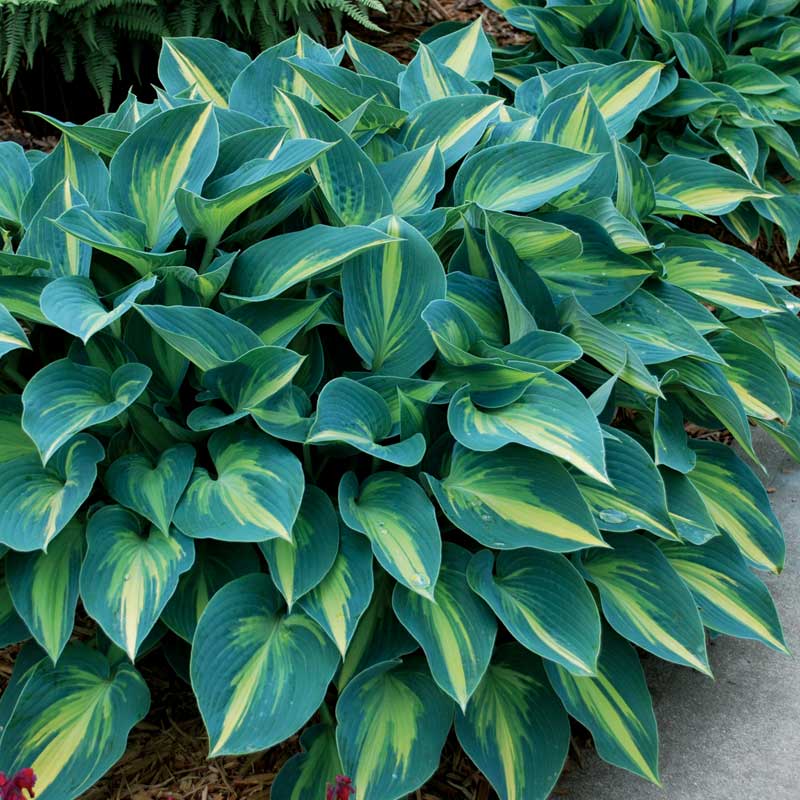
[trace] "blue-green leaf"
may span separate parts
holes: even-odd
[[[57,662],[72,633],[79,590],[79,576],[84,553],[84,526],[74,518],[53,542],[47,553],[37,552],[31,553],[11,552],[6,559],[6,580],[15,608],[36,640],[47,653],[53,663]]]
[[[469,584],[489,605],[517,641],[530,650],[561,665],[571,673],[582,676],[595,674],[600,643],[600,619],[594,599],[584,581],[568,560],[560,555],[526,548],[518,551],[499,553],[495,562],[490,550],[481,551],[473,556],[468,572]]]
[[[563,552],[604,544],[590,510],[569,473],[555,458],[518,445],[507,445],[493,452],[476,452],[456,443],[451,456],[449,474],[441,480],[427,474],[428,484],[448,519],[483,545],[503,549],[530,547]]]
[[[50,542],[67,524],[92,491],[97,473],[97,463],[104,458],[103,448],[95,438],[86,434],[77,435],[57,450],[48,464],[44,467],[34,444],[21,427],[22,408],[18,397],[7,396],[0,399],[0,542],[18,551],[46,550]]]
[[[159,251],[168,246],[180,227],[175,201],[175,195],[179,187],[198,192],[213,168],[219,145],[218,127],[211,103],[201,104],[194,103],[163,112],[144,122],[120,145],[110,163],[112,209],[140,219],[145,224],[148,247]]]
[[[124,753],[129,731],[148,713],[150,695],[144,680],[135,668],[124,661],[113,665],[99,652],[76,642],[67,647],[57,665],[41,663],[34,669],[21,691],[10,718],[6,720],[0,744],[0,760],[11,775],[24,768],[31,768],[36,775],[36,795],[43,800],[72,800],[87,791]]]
[[[345,774],[351,777],[360,800],[398,800],[421,786],[437,768],[441,751],[452,723],[453,703],[435,684],[423,663],[411,660],[406,663],[387,661],[375,665],[362,672],[349,683],[339,699],[336,711],[338,723],[336,738]]]
[[[48,284],[41,293],[40,304],[43,313],[53,324],[79,338],[85,343],[96,333],[114,323],[130,310],[140,294],[153,288],[157,282],[154,276],[135,283],[114,297],[112,309],[106,308],[101,301],[94,285],[88,277],[73,275],[59,278]]]
[[[319,626],[302,612],[285,613],[280,596],[267,575],[253,574],[232,581],[214,595],[199,621],[192,648],[191,674],[192,684],[209,735],[211,755],[240,754],[263,750],[286,739],[306,722],[322,702],[339,660],[336,648]],[[211,652],[226,653],[223,660],[208,657]]]
[[[585,551],[581,555],[580,568],[599,591],[604,615],[612,627],[630,641],[666,660],[691,667],[710,675],[706,651],[705,633],[692,595],[657,546],[640,534],[616,534],[608,540],[614,549]]]
[[[120,646],[133,662],[143,641],[155,625],[177,585],[180,574],[188,570],[194,561],[194,542],[173,529],[166,533],[153,527],[148,531],[142,520],[130,511],[119,506],[106,506],[92,515],[87,526],[87,553],[81,570],[80,587],[81,598],[88,613],[98,622],[110,639]]]
[[[233,296],[251,301],[267,300],[275,297],[299,283],[324,275],[348,259],[373,248],[382,248],[393,242],[393,238],[377,228],[354,225],[343,227],[317,225],[299,231],[287,233],[263,241],[250,247],[236,259],[231,274],[229,293]]]
[[[570,731],[568,719],[561,703],[551,688],[539,659],[515,643],[507,643],[497,648],[487,671],[473,696],[473,700],[465,714],[456,714],[455,727],[459,742],[470,758],[488,778],[502,800],[547,800],[560,774],[569,748]]]
[[[194,448],[188,444],[181,444],[165,450],[159,455],[157,463],[153,464],[145,455],[136,453],[123,456],[112,463],[106,471],[104,482],[109,493],[117,502],[149,520],[162,532],[168,532],[178,502],[191,477],[195,458]]]
[[[291,530],[298,512],[304,488],[304,478],[301,463],[291,452],[266,435],[239,427],[228,427],[214,433],[208,441],[208,451],[216,473],[213,477],[205,467],[197,466],[175,512],[174,525],[186,535],[198,539],[209,538],[227,541],[258,542],[277,537],[291,542]]]
[[[493,614],[474,593],[467,582],[467,570],[471,553],[454,544],[445,544],[442,565],[431,600],[400,585],[396,586],[393,596],[393,608],[400,621],[422,646],[435,682],[464,710],[486,671],[493,648],[497,625]]]
[[[602,634],[602,647],[596,677],[576,677],[557,664],[545,661],[545,668],[551,684],[569,713],[591,731],[598,754],[606,761],[659,784],[658,763],[658,735],[652,702],[641,665],[635,650],[606,626]]]
[[[380,395],[365,385],[344,377],[332,379],[324,385],[318,400],[316,417],[307,438],[308,443],[342,442],[385,461],[403,466],[413,466],[422,459],[426,445],[424,436],[419,433],[389,444],[381,444],[379,441],[392,436],[392,417],[388,406]]]
[[[380,472],[372,474],[360,486],[356,474],[349,472],[343,476],[339,486],[339,510],[346,524],[369,537],[376,558],[383,567],[403,585],[427,598],[432,598],[440,568],[442,544],[434,507],[419,484],[398,472]]]
[[[291,541],[275,538],[258,544],[269,564],[272,580],[285,599],[290,611],[296,600],[319,584],[331,568],[337,555],[339,542],[339,522],[332,504],[327,494],[315,486],[307,485],[304,492],[301,505],[293,527]]]
[[[36,373],[26,386],[22,396],[23,409],[22,427],[35,443],[45,465],[58,449],[77,433],[91,426],[114,419],[133,403],[145,389],[152,373],[149,368],[141,364],[124,364],[110,374],[102,369],[82,365],[65,358],[51,363]]]
[[[368,606],[373,592],[372,554],[367,539],[343,528],[340,537],[339,551],[332,565],[320,583],[299,599],[300,607],[325,630],[335,644],[341,655],[345,657],[359,620]]]
[[[373,249],[347,262],[342,275],[345,326],[351,342],[369,370],[400,376],[410,376],[431,357],[434,347],[421,313],[428,303],[445,297],[445,274],[438,256],[427,240],[410,225],[397,217],[389,217],[372,226],[399,241],[392,241],[381,249]]]

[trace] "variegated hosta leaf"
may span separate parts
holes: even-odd
[[[110,163],[112,209],[132,216],[145,223],[148,247],[160,251],[168,246],[180,227],[175,201],[175,195],[179,187],[198,192],[211,171],[218,152],[219,138],[218,127],[211,103],[201,104],[190,104],[160,113],[142,124],[120,145]]]
[[[478,87],[455,70],[444,64],[428,45],[420,43],[417,53],[406,69],[398,79],[400,90],[400,104],[403,109],[410,111],[427,102],[445,97],[479,93]]]
[[[106,471],[104,482],[109,493],[117,502],[149,520],[163,533],[168,532],[178,502],[191,477],[195,458],[194,448],[186,443],[162,451],[155,466],[146,456],[137,453],[123,456],[112,463]]]
[[[234,361],[205,372],[202,378],[202,384],[206,390],[204,399],[221,399],[232,409],[232,413],[226,413],[214,406],[201,406],[193,410],[187,417],[187,425],[194,430],[203,430],[222,426],[245,415],[250,411],[260,406],[287,386],[302,367],[305,357],[285,348],[270,346],[264,346],[248,351]]]
[[[75,436],[58,449],[45,467],[34,444],[21,427],[22,407],[18,396],[0,397],[0,542],[18,551],[46,550],[49,544],[69,522],[91,492],[96,478],[98,464],[104,457],[104,449],[95,438],[85,433]]]
[[[442,544],[434,507],[419,484],[398,472],[375,472],[360,484],[355,474],[350,472],[343,476],[339,486],[339,511],[348,526],[364,534],[370,539],[376,559],[395,579],[413,591],[429,599],[433,598],[441,561]]]
[[[777,611],[767,588],[751,571],[735,544],[727,536],[720,536],[699,547],[664,542],[659,545],[667,559],[688,586],[696,601],[704,624],[713,630],[747,639],[756,639],[783,653],[788,653]]]
[[[0,358],[13,350],[20,348],[31,349],[30,343],[23,329],[6,308],[5,306],[0,303]]]
[[[719,531],[702,496],[687,475],[661,466],[659,471],[663,480],[667,497],[667,505],[671,520],[679,537],[694,544],[701,544],[718,535]]]
[[[409,115],[399,132],[399,141],[410,151],[433,143],[437,144],[442,154],[446,168],[451,167],[473,148],[497,113],[503,101],[498,98],[481,94],[469,94],[432,100],[417,107]]]
[[[83,603],[88,613],[98,622],[110,639],[120,646],[133,662],[142,643],[157,622],[166,604],[174,592],[180,575],[191,567],[194,561],[194,542],[173,529],[165,533],[152,526],[148,531],[142,520],[130,511],[119,506],[107,506],[92,514],[87,526],[87,551],[81,571],[80,590]]]
[[[467,581],[467,571],[471,553],[454,544],[445,544],[441,569],[431,600],[398,584],[393,593],[393,608],[400,621],[421,645],[425,653],[434,680],[464,710],[486,671],[494,644],[497,625],[494,615],[471,589]]]
[[[385,247],[370,250],[348,261],[343,269],[342,280],[345,325],[351,342],[369,370],[400,376],[413,375],[430,357],[435,348],[421,315],[428,303],[445,297],[445,275],[436,251],[416,229],[398,217],[393,216],[375,223],[372,227],[399,241],[390,241]]]
[[[792,413],[792,398],[789,384],[782,369],[758,347],[745,341],[729,331],[718,333],[712,340],[712,345],[725,362],[721,369],[743,406],[748,416],[768,420],[774,419],[788,420]]]
[[[182,226],[190,236],[201,236],[206,239],[206,261],[210,261],[213,250],[231,223],[248,209],[304,171],[308,166],[332,145],[309,138],[304,141],[293,140],[285,143],[276,154],[254,159],[244,164],[238,169],[207,184],[203,195],[181,187],[176,193],[175,200]]]
[[[562,704],[551,688],[539,659],[515,643],[507,643],[497,648],[487,671],[473,696],[473,701],[465,713],[456,715],[455,728],[459,742],[471,759],[487,777],[502,800],[547,800],[561,772],[569,746],[569,723]]]
[[[263,344],[260,338],[246,326],[212,309],[198,306],[178,305],[136,305],[135,309],[159,337],[175,350],[204,371],[224,366]]]
[[[608,329],[622,338],[639,356],[644,364],[658,363],[685,356],[691,356],[717,363],[722,363],[723,357],[691,325],[684,317],[644,289],[638,289],[614,308],[597,317]]]
[[[435,202],[436,194],[445,186],[445,165],[438,143],[434,141],[428,145],[403,153],[388,161],[377,165],[378,170],[390,194],[395,214],[404,217],[431,211]]]
[[[91,252],[89,247],[61,229],[54,221],[65,212],[75,207],[86,205],[87,199],[68,178],[64,178],[51,189],[29,223],[17,250],[19,255],[43,260],[51,265],[50,277],[76,275],[88,276],[90,267]],[[106,168],[100,161],[100,167],[107,180]],[[35,183],[28,195],[32,195],[36,188]]]
[[[368,540],[344,528],[340,536],[339,551],[332,565],[320,583],[299,599],[299,606],[324,629],[336,645],[341,655],[345,657],[359,620],[369,604],[373,591],[372,554]]]
[[[668,513],[666,494],[662,479],[653,461],[641,445],[632,437],[618,429],[605,428],[606,463],[610,484],[603,484],[584,475],[575,475],[579,489],[594,513],[601,530],[621,532],[642,528],[664,538],[673,539],[677,536]]]
[[[333,64],[333,60],[328,50],[304,33],[299,32],[296,36],[285,40],[263,52],[237,76],[231,88],[229,99],[231,108],[253,116],[269,124],[278,124],[281,120],[277,89],[293,93],[310,101],[314,97],[302,78],[292,69],[288,59],[296,55],[314,59],[326,64]]]
[[[742,201],[773,197],[772,193],[761,189],[739,174],[718,165],[700,159],[674,155],[669,155],[650,169],[657,194],[662,196],[658,202],[666,209],[674,208],[679,211],[685,208],[704,214],[722,214],[733,211]]]
[[[568,228],[581,236],[582,250],[580,257],[576,258],[559,253],[544,253],[541,257],[532,259],[529,263],[554,294],[568,297],[573,294],[586,310],[592,313],[600,313],[616,306],[641,285],[652,273],[652,269],[642,259],[620,251],[608,233],[601,225],[590,218],[566,212],[547,215],[546,221]]]
[[[314,226],[300,231],[283,234],[258,243],[249,248],[237,258],[232,269],[229,291],[231,295],[252,301],[268,300],[299,283],[328,273],[344,261],[372,248],[381,248],[393,241],[391,236],[374,227],[351,225],[346,227]]]
[[[258,554],[252,545],[196,539],[195,544],[195,561],[189,571],[183,573],[172,596],[162,612],[161,621],[171,630],[187,642],[192,642],[197,623],[209,601],[219,589],[238,578],[261,570]]]
[[[499,553],[496,561],[489,550],[482,550],[473,556],[467,574],[470,585],[487,603],[516,640],[533,652],[559,664],[576,675],[594,675],[597,664],[597,654],[600,648],[600,619],[594,599],[584,581],[569,561],[560,555],[527,548],[511,553]]]
[[[262,750],[286,739],[305,723],[322,702],[339,660],[336,647],[318,625],[300,610],[286,614],[279,594],[266,574],[252,574],[230,582],[214,595],[199,621],[193,643],[191,669],[192,684],[209,735],[211,756]],[[208,657],[211,652],[225,653],[224,660]]]
[[[187,89],[196,97],[213,102],[216,106],[227,107],[231,88],[236,78],[251,62],[247,55],[216,40],[198,37],[172,37],[163,39],[158,68],[159,79],[166,90],[174,96]]]
[[[320,155],[311,165],[311,171],[335,216],[345,225],[366,225],[392,212],[392,202],[387,189],[373,163],[351,137],[327,115],[300,97],[280,92],[281,116],[292,127],[299,138],[312,138],[327,142],[337,142],[336,146]]]
[[[116,257],[129,264],[141,275],[146,276],[157,268],[183,264],[186,260],[186,252],[180,250],[169,252],[153,252],[149,249],[146,224],[139,219],[117,212],[93,209],[85,205],[77,205],[64,211],[55,222],[62,231],[96,250]]]
[[[87,123],[81,124],[60,121],[53,117],[40,112],[29,112],[45,121],[63,133],[65,138],[91,151],[96,151],[100,154],[109,157],[113,156],[119,146],[127,137],[129,131],[110,127],[110,120],[106,121],[107,127]]]
[[[59,278],[47,285],[42,293],[40,300],[42,311],[49,320],[60,328],[79,338],[85,343],[96,333],[112,324],[130,310],[140,294],[153,288],[156,283],[155,277],[136,282],[114,298],[112,309],[108,309],[103,305],[91,280],[85,277],[76,275]]]
[[[449,34],[433,39],[429,45],[431,50],[442,63],[462,76],[473,82],[488,82],[492,79],[494,71],[490,44],[483,30],[483,18],[477,18],[470,24]]]
[[[30,630],[15,608],[10,593],[4,573],[5,569],[5,563],[0,561],[0,642],[0,646],[4,647],[24,641],[30,637]]]
[[[322,444],[328,442],[344,443],[379,459],[402,466],[413,466],[419,462],[424,454],[426,445],[424,436],[419,433],[389,444],[381,444],[379,441],[392,436],[392,418],[387,404],[379,394],[361,383],[343,377],[334,379],[325,384],[318,398],[316,417],[307,438],[308,444]]]
[[[499,408],[481,409],[471,399],[468,386],[461,389],[452,397],[448,412],[448,421],[451,433],[466,448],[482,452],[494,451],[509,443],[517,443],[562,458],[598,481],[608,482],[605,464],[605,449],[601,430],[594,413],[584,397],[572,384],[549,370],[526,365],[526,371],[536,370],[537,374],[518,400]]]
[[[663,371],[665,382],[681,382],[701,404],[713,415],[712,419],[717,420],[728,429],[747,454],[755,460],[757,456],[753,448],[751,434],[745,409],[722,370],[718,365],[687,358],[681,358],[660,367],[659,371]]]
[[[337,688],[340,693],[354,677],[373,665],[398,658],[413,652],[419,648],[418,644],[400,623],[392,607],[392,593],[396,584],[386,571],[377,568],[374,574],[374,589],[371,601],[360,621],[337,676],[336,683]]]
[[[22,396],[23,409],[21,426],[34,442],[45,465],[58,450],[77,433],[91,426],[115,419],[143,393],[152,374],[149,368],[141,364],[123,364],[111,374],[101,369],[82,365],[65,358],[51,363],[36,373],[26,386]]]
[[[50,257],[46,255],[41,256],[55,265],[61,263],[61,257],[73,258],[74,253],[59,255],[53,245],[64,243],[64,239],[53,238],[55,231],[43,223],[55,219],[68,208],[88,203],[99,208],[108,208],[109,172],[102,158],[90,149],[68,137],[64,137],[50,154],[33,168],[33,184],[24,199],[21,211],[21,220],[27,229],[19,248],[24,254],[23,241],[37,250],[39,245],[43,245]],[[57,274],[85,274],[72,270],[60,271],[56,269]],[[46,233],[44,241],[40,240],[40,233]],[[39,230],[31,233],[35,223]],[[89,254],[87,250],[87,266]]]
[[[283,766],[276,776],[270,790],[270,800],[318,800],[325,795],[326,789],[329,785],[334,785],[336,776],[342,773],[342,767],[336,743],[335,728],[331,723],[320,723],[305,730],[301,735],[299,741],[302,751],[291,757]]]
[[[657,379],[645,366],[634,350],[619,336],[606,327],[594,317],[575,299],[563,301],[559,309],[563,333],[576,341],[586,355],[594,359],[612,375],[619,375],[621,380],[638,390],[650,395],[661,396],[661,391]]]
[[[545,661],[544,665],[551,684],[569,713],[590,731],[598,754],[606,761],[659,784],[658,755],[658,735],[652,702],[636,651],[608,627],[603,627],[602,644],[597,677],[576,677],[556,663]]]
[[[267,560],[270,570],[270,576],[291,610],[294,602],[319,584],[328,573],[337,557],[339,546],[339,521],[334,508],[327,494],[315,486],[306,485],[297,517],[292,528],[291,541],[278,538],[260,542],[259,546]]]
[[[581,554],[580,568],[599,591],[604,615],[611,626],[627,639],[666,660],[691,667],[710,675],[706,651],[705,634],[694,600],[687,587],[655,544],[639,534],[618,534],[608,538],[613,549],[587,551]]]
[[[351,777],[360,800],[398,800],[421,786],[433,773],[438,765],[440,754],[453,720],[453,703],[435,684],[423,660],[410,659],[405,661],[384,661],[364,670],[348,684],[338,701],[336,711],[338,725],[336,735],[338,748],[345,774]]]
[[[136,669],[128,663],[111,664],[101,653],[82,644],[68,645],[56,666],[43,662],[36,666],[22,689],[10,719],[6,718],[0,745],[0,759],[12,775],[22,768],[32,768],[36,776],[36,797],[45,800],[71,800],[90,788],[124,753],[129,731],[148,713],[150,695],[145,682]]]
[[[507,445],[493,452],[475,452],[457,443],[452,452],[449,474],[441,480],[427,474],[426,479],[442,509],[451,522],[485,546],[503,549],[530,547],[563,552],[604,544],[590,510],[569,473],[556,459],[519,445]]]
[[[699,297],[706,302],[724,307],[745,318],[757,317],[779,310],[763,284],[745,268],[728,257],[705,248],[680,246],[666,248],[658,255],[664,265],[669,282]]]
[[[715,523],[734,540],[743,555],[751,565],[777,573],[783,568],[785,556],[785,543],[781,527],[770,506],[768,495],[753,471],[728,447],[713,442],[693,441],[692,446],[697,456],[696,465],[688,476],[701,495]]]
[[[531,212],[558,195],[578,185],[588,178],[597,167],[600,157],[557,145],[540,142],[513,142],[483,149],[468,158],[459,170],[454,183],[454,195],[457,203],[473,202],[486,210]]]
[[[231,542],[259,542],[278,537],[291,542],[291,531],[300,506],[304,488],[304,478],[301,463],[291,452],[268,436],[238,427],[228,427],[213,433],[208,442],[208,451],[216,473],[213,477],[205,467],[196,467],[175,512],[174,524],[181,532],[193,538],[209,538]]]
[[[47,553],[37,552],[32,553],[12,552],[6,557],[6,580],[15,608],[36,640],[49,656],[53,664],[57,662],[72,633],[79,590],[79,576],[84,553],[84,526],[74,518],[53,542]]]
[[[0,192],[0,218],[8,224],[20,224],[22,215],[22,205],[26,194],[32,183],[31,168],[26,158],[23,148],[17,142],[5,141],[0,144],[0,181],[2,185]]]

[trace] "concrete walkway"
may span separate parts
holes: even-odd
[[[661,741],[661,789],[627,772],[604,764],[593,751],[586,756],[584,768],[565,776],[554,797],[570,800],[800,800],[800,552],[800,467],[761,431],[754,431],[754,445],[768,471],[763,483],[776,491],[770,495],[776,515],[784,527],[787,543],[787,566],[782,576],[766,578],[782,621],[791,658],[753,642],[721,636],[708,650],[715,681],[685,668],[668,665],[648,668],[648,679],[652,687]]]

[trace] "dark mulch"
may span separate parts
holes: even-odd
[[[445,21],[460,21],[469,22],[482,15],[484,19],[484,29],[502,46],[522,45],[530,41],[530,36],[524,32],[514,28],[502,17],[484,6],[480,0],[421,0],[417,6],[409,0],[401,2],[389,2],[386,16],[374,15],[374,21],[387,31],[383,33],[352,29],[351,33],[358,38],[384,50],[406,64],[413,56],[415,51],[410,45],[433,25]]]
[[[19,121],[15,119],[7,109],[1,109],[0,114],[0,141],[14,141],[26,149],[37,149],[47,151],[52,150],[57,143],[59,137],[50,135],[44,136],[35,136],[23,127]]]

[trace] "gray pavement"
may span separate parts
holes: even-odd
[[[781,617],[791,658],[753,642],[722,637],[708,648],[715,681],[686,668],[651,661],[647,666],[648,680],[652,688],[661,741],[660,762],[663,787],[659,788],[625,771],[607,765],[592,752],[585,755],[583,768],[572,770],[559,785],[555,798],[571,800],[800,800],[800,552],[800,467],[761,430],[754,432],[755,447],[767,469],[764,484],[776,490],[770,495],[775,512],[784,527],[787,544],[787,565],[782,575],[765,577]]]

